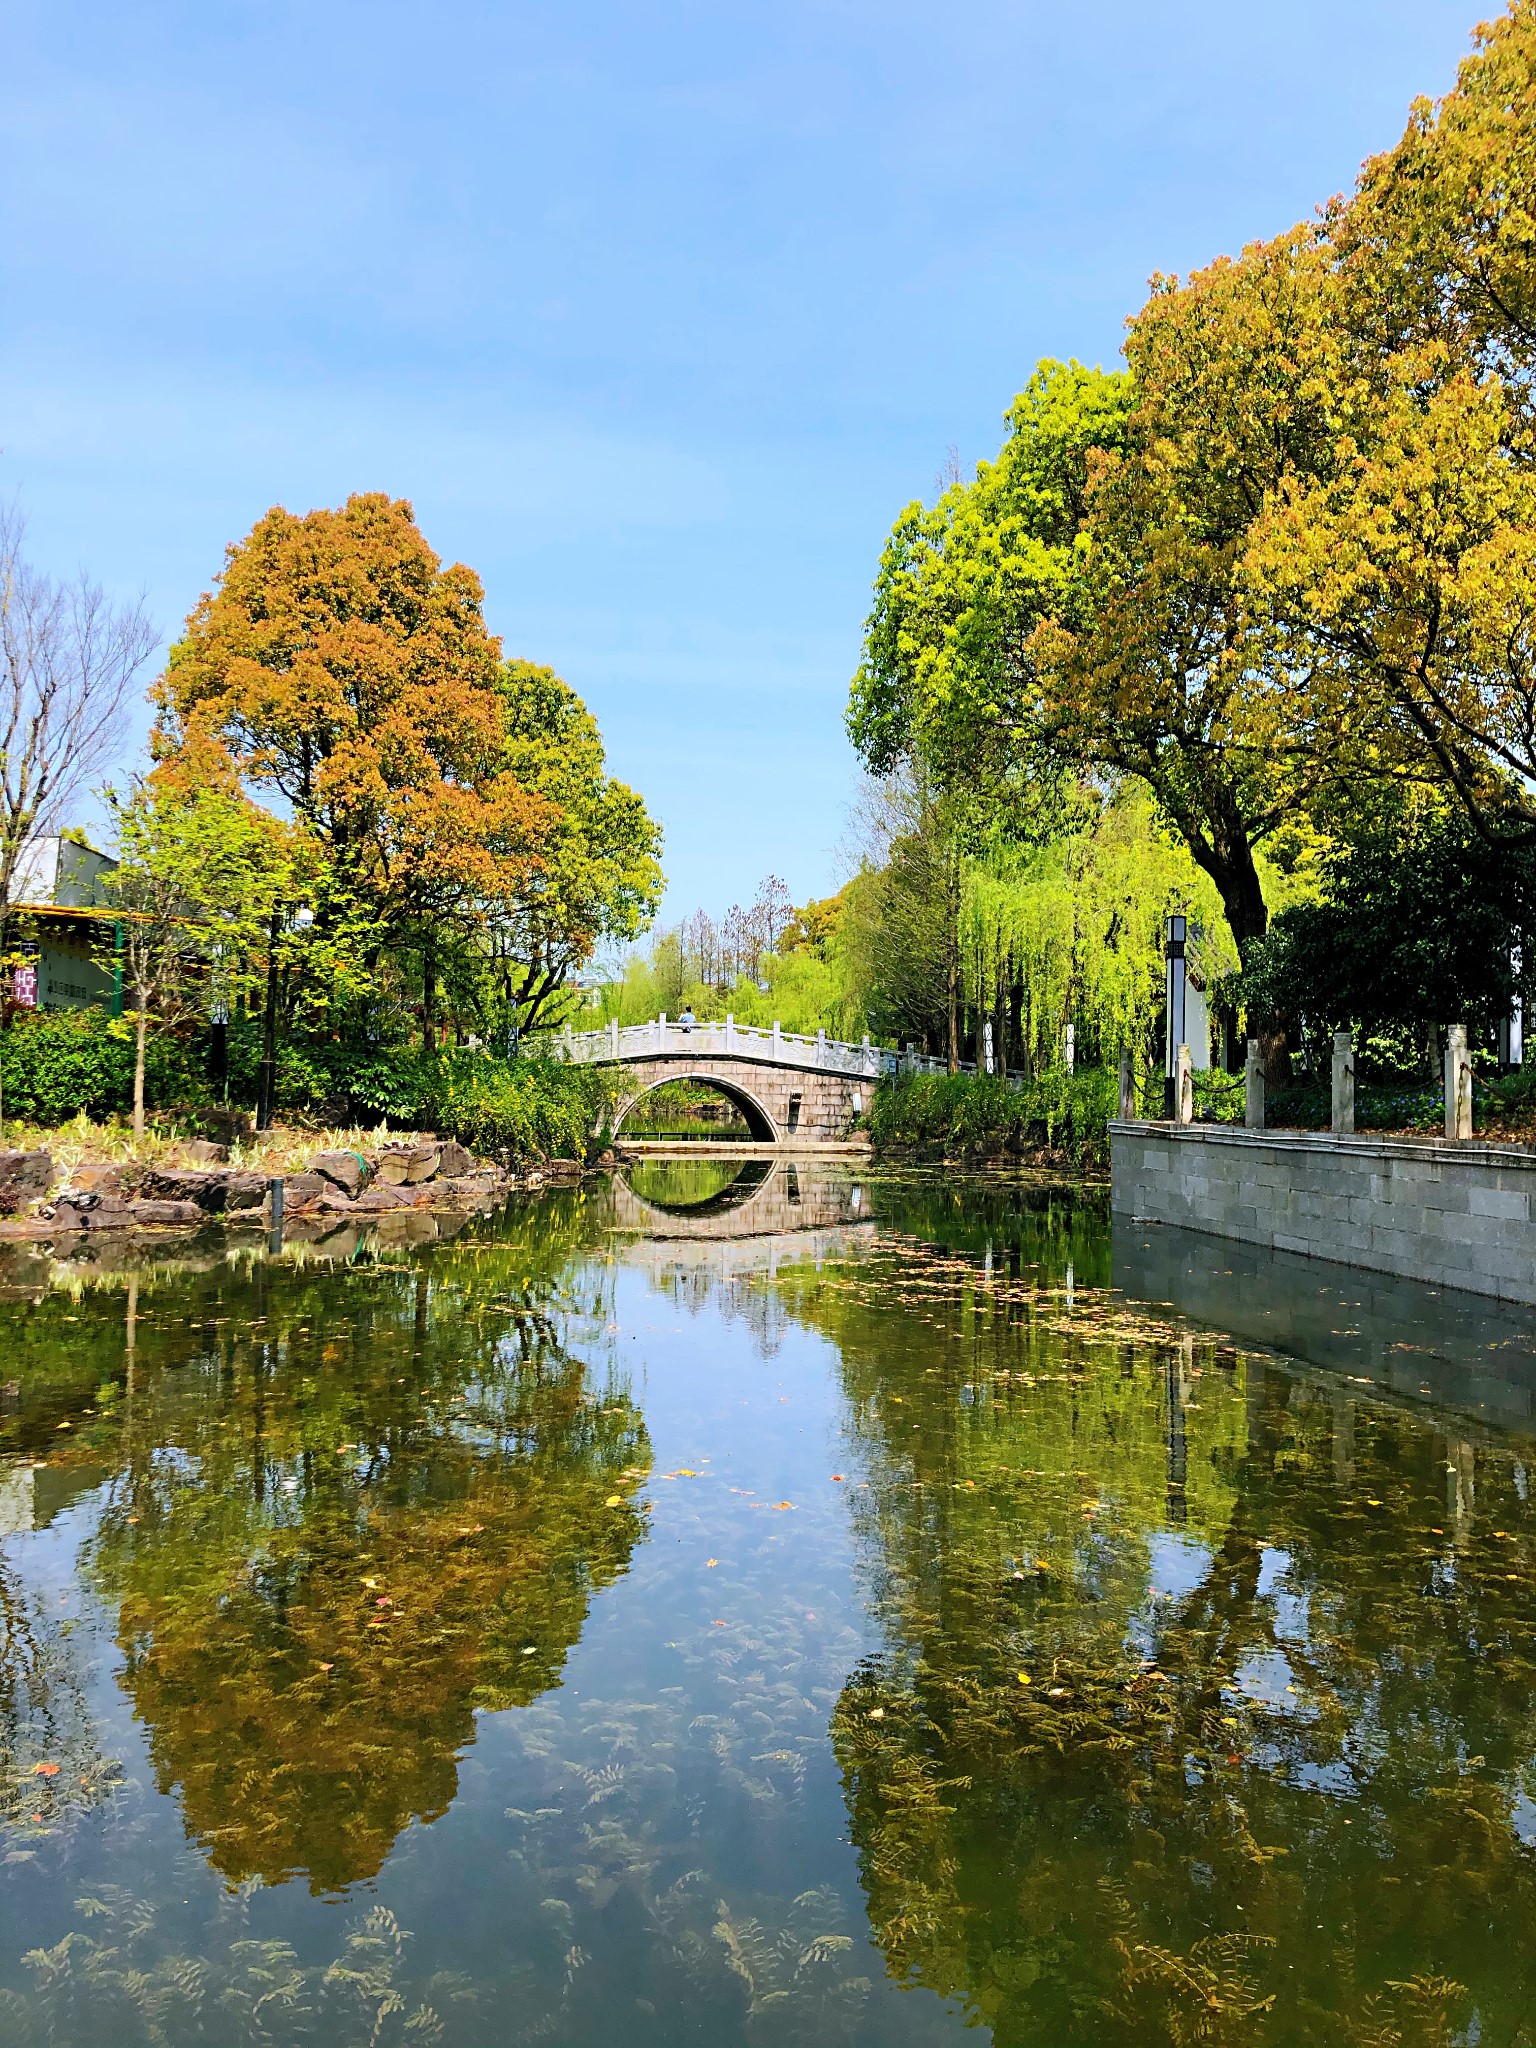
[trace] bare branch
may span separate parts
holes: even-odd
[[[135,678],[159,637],[140,603],[118,606],[83,572],[65,583],[29,567],[22,554],[23,523],[14,505],[0,505],[0,920],[9,911],[15,874],[25,842],[39,831],[63,822],[70,806],[109,759],[124,735]]]

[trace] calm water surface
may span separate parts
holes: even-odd
[[[11,1250],[0,1263],[0,2039],[7,2044],[608,2044],[1028,2044],[1028,2048],[1157,2048],[1162,2044],[1536,2044],[1536,1525],[1532,1323],[1467,1300],[1167,1233],[1111,1231],[1101,1192],[692,1161],[523,1202],[442,1242],[343,1231],[282,1248],[222,1238],[154,1260],[91,1248],[76,1261]]]

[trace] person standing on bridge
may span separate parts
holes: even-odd
[[[691,1008],[685,1007],[678,1020],[681,1027],[685,1032],[691,1032],[696,1020]]]

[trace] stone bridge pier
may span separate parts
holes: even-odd
[[[867,1113],[874,1084],[872,1078],[707,1054],[697,1057],[668,1050],[652,1058],[628,1056],[622,1065],[614,1132],[621,1140],[623,1120],[641,1098],[666,1082],[707,1081],[736,1104],[746,1122],[753,1142],[784,1145],[844,1141],[853,1134],[856,1119]]]

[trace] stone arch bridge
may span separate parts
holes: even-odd
[[[874,1085],[884,1073],[943,1068],[943,1063],[872,1046],[867,1039],[857,1045],[767,1027],[738,1026],[733,1019],[685,1026],[663,1017],[647,1024],[563,1035],[552,1049],[569,1060],[613,1066],[622,1072],[615,1128],[644,1095],[670,1081],[695,1080],[712,1083],[738,1107],[755,1142],[783,1147],[846,1141],[867,1113]]]

